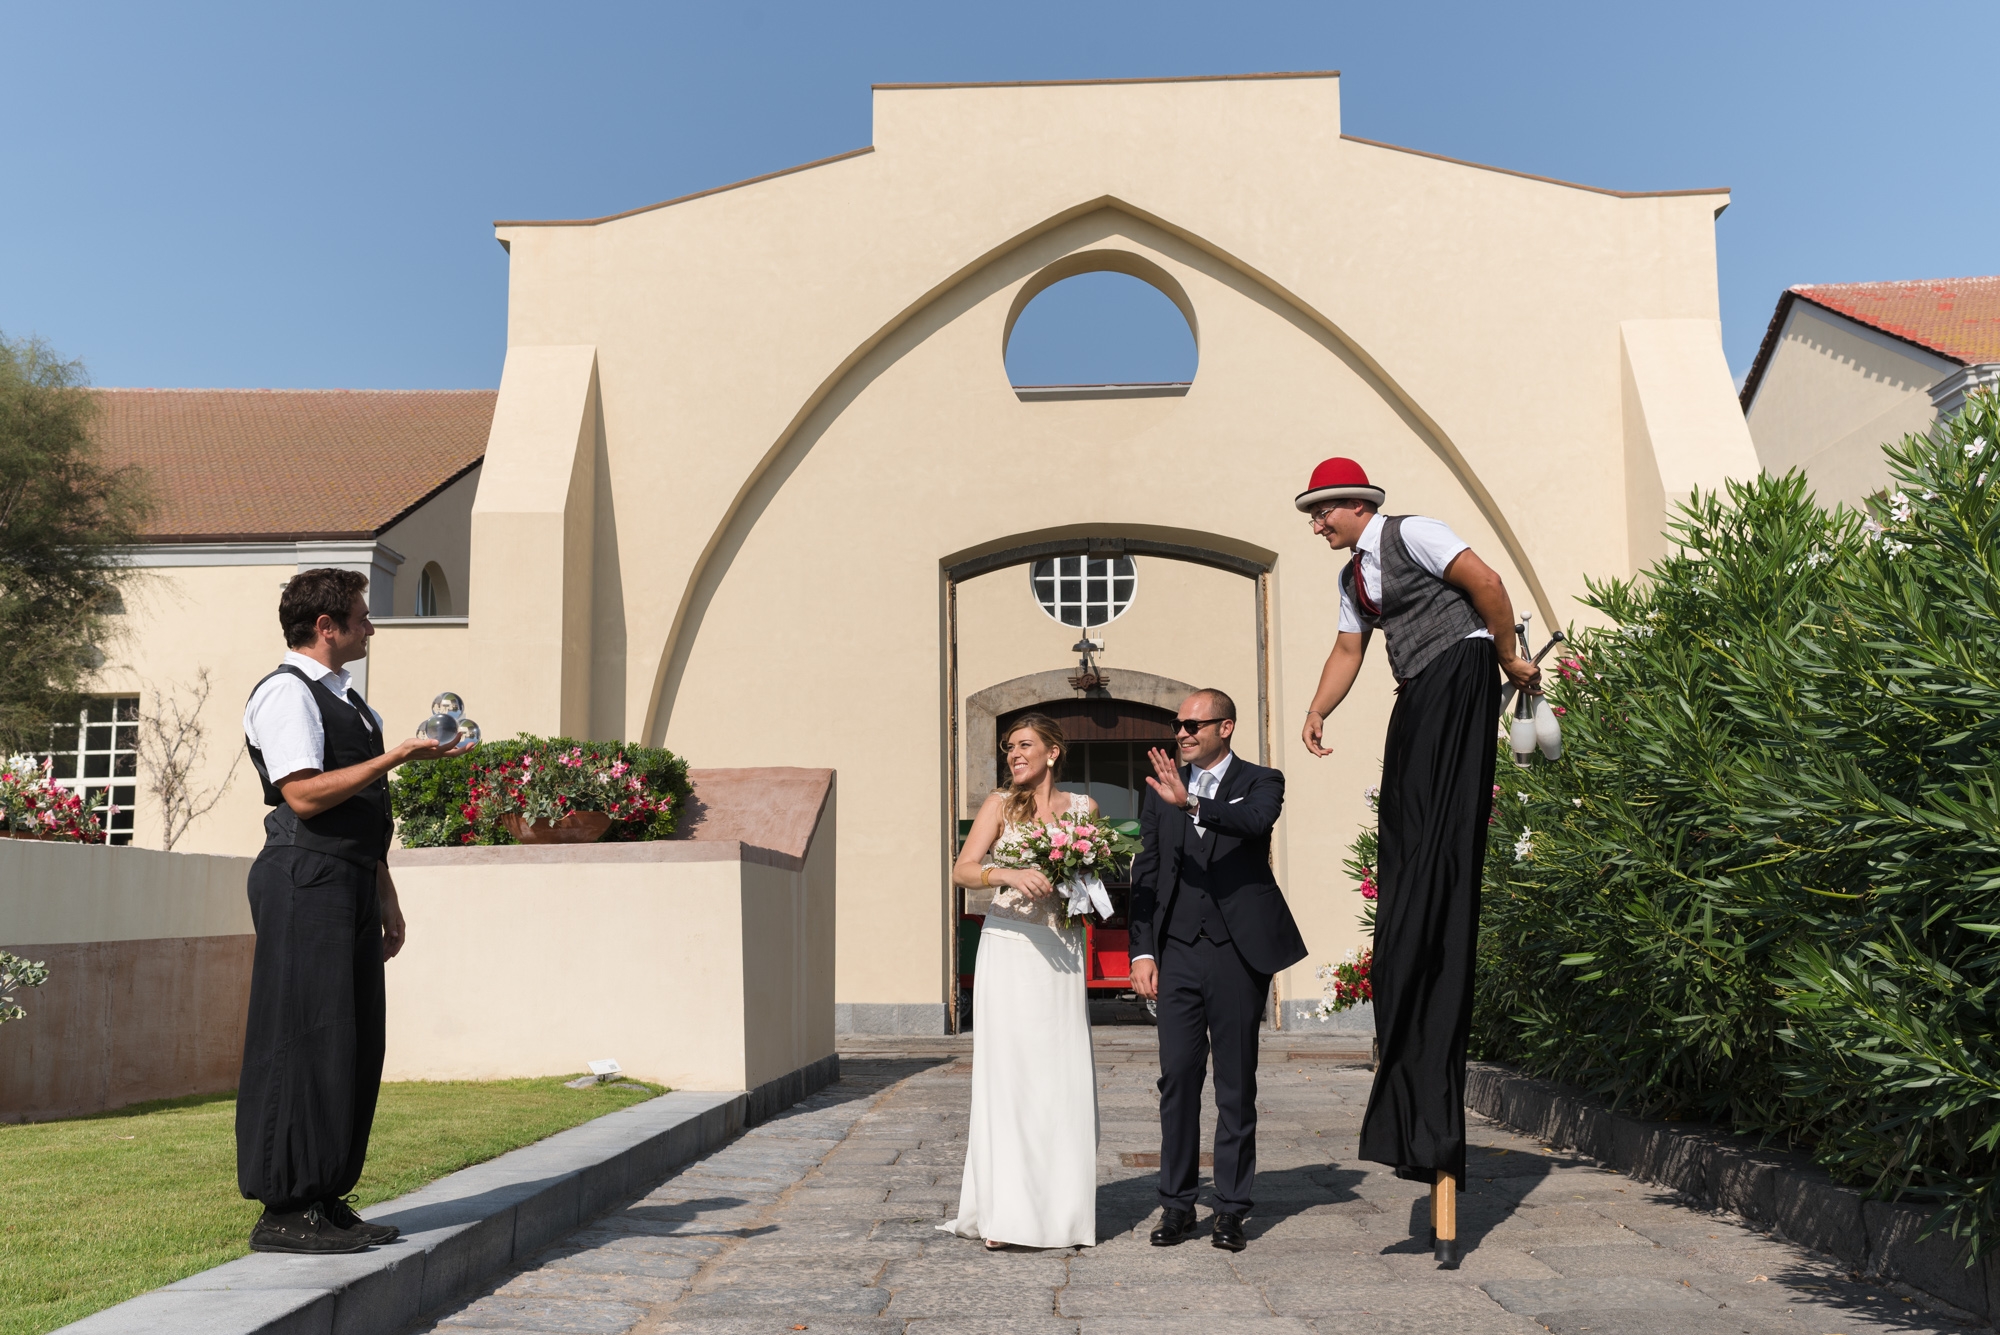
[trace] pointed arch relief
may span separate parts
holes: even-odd
[[[918,297],[833,367],[744,480],[707,542],[682,595],[656,668],[642,735],[650,744],[663,744],[680,685],[703,620],[735,556],[787,480],[836,421],[873,383],[926,340],[997,293],[1016,285],[1003,330],[1002,344],[1028,302],[1055,283],[1082,273],[1107,270],[1130,274],[1158,288],[1183,311],[1199,343],[1201,316],[1182,283],[1145,249],[1200,272],[1286,321],[1317,343],[1371,389],[1445,467],[1492,529],[1523,578],[1545,624],[1559,624],[1531,560],[1486,486],[1440,425],[1380,364],[1326,315],[1244,260],[1201,237],[1114,197],[1104,196],[1058,213],[971,261]],[[994,375],[1005,380],[1004,359],[995,358]]]

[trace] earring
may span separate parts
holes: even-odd
[[[1046,761],[1047,767],[1052,769],[1055,763],[1053,756]]]

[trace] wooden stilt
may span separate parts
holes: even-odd
[[[1447,1170],[1438,1170],[1432,1189],[1433,1211],[1433,1223],[1439,1239],[1456,1240],[1456,1180]]]
[[[1438,1170],[1434,1178],[1431,1201],[1432,1211],[1434,1258],[1441,1268],[1457,1269],[1460,1256],[1456,1235],[1456,1179],[1448,1170]]]

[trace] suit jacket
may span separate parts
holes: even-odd
[[[1131,955],[1158,955],[1176,895],[1191,873],[1214,900],[1245,962],[1261,973],[1274,974],[1306,957],[1308,951],[1275,878],[1271,863],[1271,833],[1283,805],[1284,777],[1280,771],[1250,763],[1238,754],[1223,776],[1217,794],[1198,803],[1204,835],[1196,833],[1192,816],[1163,802],[1148,786],[1140,817],[1143,851],[1134,859],[1130,923]],[[1180,772],[1185,783],[1190,767],[1183,765]]]

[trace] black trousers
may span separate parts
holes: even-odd
[[[1201,1103],[1207,1068],[1212,1053],[1218,1114],[1214,1146],[1213,1203],[1216,1210],[1248,1215],[1255,1172],[1258,1037],[1271,978],[1250,968],[1232,943],[1217,943],[1204,936],[1191,943],[1164,937],[1159,946],[1158,1036],[1162,1073],[1159,1080],[1161,1129],[1159,1201],[1166,1208],[1194,1209],[1199,1172]]]
[[[1442,1168],[1464,1183],[1466,1148],[1464,1106],[1466,1053],[1472,1009],[1480,893],[1495,767],[1499,682],[1493,641],[1477,637],[1446,650],[1400,692],[1388,727],[1379,808],[1378,899],[1372,980],[1380,1061],[1360,1134],[1359,1157],[1396,1166],[1398,1176],[1429,1181]]]
[[[241,1194],[281,1213],[351,1191],[361,1176],[381,1080],[385,1040],[383,943],[376,870],[332,856],[289,847],[265,848],[247,876],[256,940],[248,1020],[236,1115],[238,1177]]]

